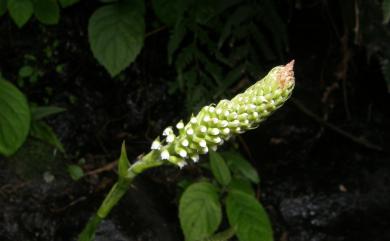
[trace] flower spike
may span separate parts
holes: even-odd
[[[197,163],[200,154],[206,154],[210,149],[215,150],[233,135],[240,134],[255,128],[288,100],[292,93],[295,83],[293,68],[294,64],[294,60],[284,66],[278,66],[272,69],[264,78],[248,88],[245,92],[239,94],[230,100],[221,100],[217,105],[213,104],[203,107],[196,116],[192,115],[189,121],[186,125],[181,120],[176,126],[178,133],[174,133],[172,127],[166,128],[163,133],[166,138],[165,146],[161,144],[158,139],[152,144],[153,150],[160,152],[160,158],[176,165],[181,168],[186,165],[186,160],[191,159]]]

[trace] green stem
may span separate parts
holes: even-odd
[[[140,160],[133,164],[128,170],[125,176],[120,176],[118,181],[114,184],[102,203],[97,212],[88,222],[79,236],[77,241],[92,241],[95,236],[95,232],[98,226],[104,218],[106,218],[112,209],[126,193],[134,179],[137,175],[150,168],[162,165],[163,163],[159,161],[159,152],[151,151]]]

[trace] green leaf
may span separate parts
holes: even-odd
[[[180,0],[153,0],[152,2],[154,11],[155,13],[161,21],[165,24],[169,26],[174,26],[178,18],[182,12],[183,11],[179,11],[179,9],[178,5],[184,2]]]
[[[6,13],[7,9],[7,0],[0,0],[0,17]]]
[[[236,172],[249,180],[254,183],[257,184],[261,181],[256,170],[242,155],[237,152],[233,151],[229,151],[227,152],[221,153],[233,171]]]
[[[167,46],[168,56],[168,63],[171,64],[172,64],[173,56],[176,51],[179,47],[185,36],[187,32],[187,29],[185,25],[182,21],[178,21],[180,22],[177,22],[172,32],[171,33],[170,38],[168,42],[168,48]],[[185,48],[188,49],[190,49],[190,47]],[[181,51],[184,52],[184,51],[185,50]]]
[[[30,120],[31,118],[29,106],[25,96],[13,85],[10,82],[0,79],[0,155],[11,156],[24,142],[28,134],[30,127]]]
[[[179,203],[179,213],[180,223],[185,236],[185,241],[197,241],[208,237],[214,233],[218,228],[222,219],[222,213],[218,195],[217,188],[208,182],[200,182],[190,185],[183,194]]]
[[[60,9],[58,4],[56,0],[34,0],[34,14],[35,16],[41,23],[49,25],[53,25],[58,24],[60,17]]]
[[[28,21],[31,17],[33,13],[33,5],[31,1],[32,0],[11,0],[6,2],[8,2],[8,7],[9,13],[11,17],[18,27],[21,28],[24,24],[28,22]]]
[[[123,141],[121,149],[121,154],[118,163],[118,173],[120,178],[125,178],[128,172],[127,172],[130,166],[130,163],[127,156],[126,146],[124,141]]]
[[[78,0],[59,0],[59,2],[62,8],[65,8],[71,6],[76,3],[80,1]]]
[[[226,202],[226,210],[228,218],[230,225],[236,229],[236,234],[239,240],[240,241],[273,241],[273,234],[271,225],[268,217],[264,209],[260,203],[252,196],[243,192],[237,191],[231,191],[228,195]]]
[[[253,196],[255,196],[255,193],[251,184],[251,182],[245,179],[241,179],[235,178],[229,183],[228,188],[230,190],[232,190],[241,191]]]
[[[38,107],[32,106],[31,109],[32,119],[35,120],[40,120],[46,117],[60,113],[66,111],[66,109],[60,107],[54,106],[36,106]]]
[[[51,127],[42,121],[32,121],[31,126],[30,135],[35,138],[39,139],[57,148],[60,152],[65,152],[63,147],[57,136]]]
[[[93,54],[100,64],[102,64],[113,77],[118,74],[133,62],[142,49],[145,31],[145,24],[143,16],[136,10],[141,6],[134,6],[120,2],[99,8],[90,18],[88,28],[89,40]]]
[[[20,77],[25,78],[25,77],[29,77],[33,74],[34,70],[31,66],[25,65],[27,66],[24,66],[19,69],[19,73],[18,73]]]
[[[383,14],[383,23],[386,24],[390,21],[390,0],[383,0],[382,8]]]
[[[67,170],[71,178],[75,181],[79,180],[80,179],[84,176],[84,173],[81,167],[77,165],[72,164],[67,166]]]
[[[231,179],[231,176],[230,171],[225,161],[221,155],[216,152],[210,150],[209,155],[211,169],[213,174],[216,179],[221,185],[226,186],[230,183]]]

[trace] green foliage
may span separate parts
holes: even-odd
[[[0,0],[0,17],[6,13],[7,9],[7,0]]]
[[[65,8],[73,5],[78,2],[80,1],[78,0],[59,0],[59,2],[62,8]]]
[[[193,240],[211,241],[212,240],[227,240],[233,236],[236,235],[240,241],[273,241],[272,230],[267,214],[255,197],[255,192],[251,183],[259,184],[259,178],[255,169],[251,166],[247,160],[236,152],[232,151],[225,152],[221,155],[215,152],[210,152],[209,158],[210,160],[210,168],[205,166],[206,171],[210,169],[214,177],[220,185],[214,187],[209,183],[202,181],[191,184],[184,193],[180,201],[180,208],[179,212],[182,228],[186,238],[191,229],[188,223],[196,219],[197,225],[202,226],[208,225],[207,218],[200,218],[207,215],[201,213],[197,213],[195,209],[191,209],[185,216],[181,210],[185,207],[190,206],[191,200],[194,200],[194,203],[203,202],[205,197],[204,191],[196,191],[190,187],[193,187],[206,185],[213,190],[213,195],[212,200],[217,203],[227,195],[226,202],[223,202],[226,210],[227,218],[232,228],[222,232],[214,234],[211,232],[200,237],[196,238],[196,234],[191,233]],[[249,175],[243,175],[243,171],[249,171]],[[194,205],[201,210],[202,204]],[[187,194],[186,204],[183,198],[186,193]],[[242,164],[244,168],[237,167]],[[212,231],[216,231],[219,225]],[[225,164],[229,161],[229,165]]]
[[[176,22],[171,32],[171,36],[168,46],[168,61],[175,66],[177,73],[177,81],[171,85],[171,91],[191,91],[192,94],[187,96],[187,106],[190,110],[197,109],[213,98],[218,98],[231,86],[245,77],[258,79],[262,72],[259,66],[264,66],[268,63],[281,59],[284,55],[287,44],[287,36],[284,24],[275,11],[275,7],[273,1],[264,0],[259,4],[244,0],[224,1],[186,1],[180,6],[179,14],[176,18]],[[159,13],[161,19],[168,18]]]
[[[129,4],[129,2],[119,2],[104,6],[95,11],[89,21],[88,32],[91,49],[95,57],[107,70],[113,77],[118,74],[123,70],[133,61],[139,53],[143,45],[144,33],[145,29],[143,15],[139,9],[144,7],[141,5]]]
[[[8,0],[8,10],[11,17],[19,28],[26,24],[33,14],[34,9],[33,4],[31,0]]]
[[[30,119],[31,119],[29,106],[25,96],[13,85],[11,83],[0,78],[0,155],[10,156],[22,145],[26,138],[29,132],[30,126]]]
[[[255,192],[254,191],[250,181],[245,179],[238,178],[234,178],[229,184],[228,189],[231,190],[236,190],[244,192],[250,195],[255,196]]]
[[[33,0],[34,8],[34,14],[37,19],[42,23],[48,25],[54,25],[58,23],[60,18],[60,9],[57,0]]]
[[[260,183],[260,179],[256,170],[240,153],[234,151],[230,151],[228,152],[223,152],[222,155],[227,161],[232,170],[237,174],[247,179],[256,184]]]
[[[267,215],[264,209],[261,204],[257,201],[255,197],[246,193],[238,191],[231,191],[228,195],[226,202],[226,209],[229,222],[231,226],[235,227],[237,235],[239,241],[273,241],[273,235],[272,228]]]
[[[224,160],[221,155],[216,152],[210,150],[209,155],[211,170],[213,174],[216,179],[221,185],[226,186],[230,183],[231,179],[231,176],[230,171]]]
[[[32,119],[35,120],[40,120],[46,117],[56,114],[66,111],[65,109],[60,107],[54,106],[32,106],[31,109]]]
[[[46,122],[34,120],[31,124],[30,135],[35,138],[39,139],[57,148],[57,149],[62,152],[66,152],[65,151],[62,145],[57,136],[51,127],[45,123]]]
[[[208,182],[198,182],[188,187],[181,197],[179,207],[179,215],[181,226],[187,241],[197,241],[208,237],[216,231],[221,222],[222,218],[221,206],[219,201],[217,188]]]
[[[390,0],[383,0],[382,8],[383,14],[383,23],[386,24],[390,21]]]
[[[76,181],[80,179],[84,176],[84,173],[81,167],[77,165],[68,165],[67,168],[68,173],[73,180]]]

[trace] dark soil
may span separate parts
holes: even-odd
[[[129,157],[134,159],[149,148],[150,143],[164,128],[184,116],[182,95],[168,95],[168,84],[175,74],[166,63],[165,51],[160,49],[169,34],[163,31],[146,39],[144,50],[137,61],[117,79],[112,80],[96,62],[90,52],[85,34],[88,12],[94,7],[86,5],[84,14],[65,12],[59,28],[41,27],[33,21],[22,31],[17,30],[7,17],[0,20],[1,35],[0,42],[0,69],[6,78],[15,79],[19,68],[26,63],[25,54],[37,56],[38,61],[28,62],[46,73],[37,83],[26,82],[22,88],[30,100],[42,105],[49,104],[64,107],[68,111],[47,120],[58,134],[68,153],[64,157],[36,140],[30,140],[11,160],[0,160],[0,241],[64,241],[75,240],[82,227],[97,208],[105,194],[116,179],[116,172],[111,167],[97,174],[89,173],[113,162],[118,157],[121,140],[126,140]],[[390,240],[390,160],[388,150],[390,143],[390,96],[387,91],[377,62],[367,61],[365,50],[358,47],[350,48],[352,59],[345,81],[346,97],[342,81],[336,77],[345,52],[334,29],[320,5],[308,9],[296,10],[288,24],[290,43],[290,57],[296,59],[296,88],[294,99],[256,130],[245,134],[240,146],[243,152],[257,168],[262,180],[257,191],[271,218],[275,232],[275,241],[381,241]],[[178,168],[164,167],[143,174],[109,217],[98,230],[96,241],[174,241],[183,239],[177,217],[177,183],[181,177]],[[87,176],[77,182],[72,180],[66,172],[66,165],[81,162]],[[303,112],[299,102],[321,118],[355,137],[350,137],[328,128]],[[365,146],[360,140],[371,142],[384,150],[379,151]],[[61,75],[54,71],[59,64],[65,67]],[[51,45],[51,57],[43,50]],[[335,89],[327,88],[337,84]]]

